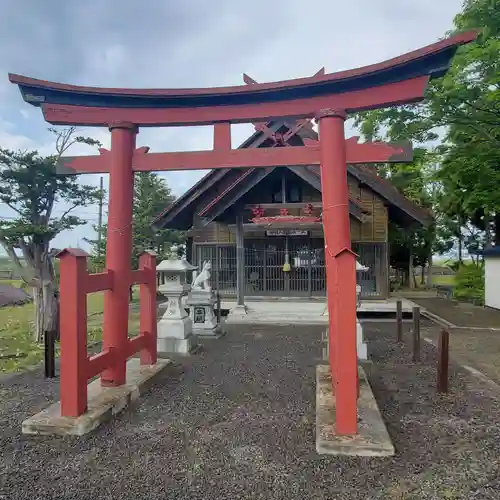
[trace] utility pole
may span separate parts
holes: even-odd
[[[103,185],[103,176],[101,176],[100,179],[100,196],[99,200],[98,223],[98,254],[100,258],[101,256],[101,251],[102,229],[103,207],[104,198]]]

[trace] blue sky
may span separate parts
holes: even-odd
[[[53,152],[53,141],[39,110],[23,102],[16,88],[8,82],[7,73],[13,72],[44,79],[76,84],[112,87],[202,87],[242,84],[242,73],[246,72],[260,82],[287,79],[312,75],[322,66],[331,72],[378,62],[435,41],[451,28],[454,15],[460,10],[462,0],[357,0],[349,3],[330,0],[272,2],[261,0],[150,0],[144,3],[133,0],[88,0],[84,1],[52,0],[3,0],[0,26],[0,147],[14,149],[36,149],[45,154]],[[210,149],[212,145],[212,129],[205,127],[141,130],[137,145],[149,145],[152,151],[168,151]],[[97,219],[97,207],[86,207],[76,212],[89,221],[87,225],[59,235],[53,244],[57,247],[84,245],[82,239],[94,235],[91,226]],[[204,172],[180,172],[164,174],[175,195],[180,195],[198,179]],[[233,126],[233,145],[237,146],[253,131],[252,125]],[[82,134],[95,137],[109,148],[109,132],[104,129],[81,129]],[[72,155],[93,153],[92,148],[77,146],[70,151]],[[99,184],[99,176],[82,176],[82,182]],[[0,206],[0,216],[12,216],[6,206]]]

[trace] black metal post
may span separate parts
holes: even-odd
[[[420,307],[413,307],[413,362],[417,362],[420,361]]]
[[[55,378],[55,343],[57,335],[57,331],[47,331],[44,335],[44,353],[45,375],[46,378]]]
[[[402,306],[402,302],[401,300],[397,300],[396,306],[397,306],[396,310],[397,332],[397,342],[401,342],[403,338],[403,317]]]
[[[216,293],[217,313],[217,324],[220,325],[221,323],[221,299],[219,290],[218,289]]]
[[[438,342],[438,357],[437,380],[437,393],[447,393],[449,389],[448,385],[449,357],[449,331],[445,329],[441,330]]]

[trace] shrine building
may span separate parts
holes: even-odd
[[[187,233],[187,259],[201,268],[204,261],[211,261],[211,287],[218,289],[223,297],[321,297],[326,295],[325,251],[323,235],[320,166],[305,167],[252,168],[248,169],[235,168],[212,170],[167,208],[153,223],[155,229],[178,229]],[[389,261],[388,226],[390,221],[406,229],[431,223],[432,215],[399,192],[389,181],[378,176],[374,165],[353,164],[348,166],[350,229],[353,251],[358,254],[359,262],[370,269],[357,274],[358,282],[361,286],[361,298],[383,299],[389,295]],[[239,148],[276,147],[290,147],[307,144],[318,139],[317,133],[311,125],[298,127],[294,123],[282,121],[260,126]],[[271,128],[274,134],[264,133]]]

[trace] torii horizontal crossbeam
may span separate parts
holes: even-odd
[[[320,148],[319,143],[308,146],[302,146],[224,150],[181,152],[149,153],[148,148],[144,147],[135,150],[133,158],[133,170],[138,172],[145,171],[165,171],[198,170],[229,168],[242,168],[292,166],[303,166],[320,164]],[[391,144],[378,142],[366,143],[358,143],[358,136],[346,140],[346,149],[347,163],[354,164],[396,162],[412,162],[412,149],[410,144]],[[69,157],[61,158],[58,165],[58,172],[62,174],[103,173],[108,173],[110,164],[109,151],[101,148],[100,155]]]
[[[49,123],[94,126],[107,126],[118,120],[133,123],[138,126],[172,126],[207,125],[219,122],[242,123],[267,121],[282,118],[311,118],[319,110],[324,108],[341,109],[350,112],[372,109],[419,101],[424,98],[424,91],[429,79],[445,74],[458,47],[475,39],[477,32],[459,34],[384,62],[364,67],[306,78],[270,83],[207,89],[117,89],[77,86],[40,80],[14,74],[9,75],[10,81],[18,85],[25,100],[33,105],[42,107],[45,118]]]
[[[403,81],[372,88],[322,96],[272,102],[259,102],[243,105],[221,105],[202,107],[176,107],[166,108],[156,107],[134,108],[90,107],[75,105],[51,104],[42,104],[42,110],[46,121],[56,125],[99,126],[108,126],[116,122],[124,122],[133,123],[141,127],[160,126],[190,126],[211,125],[219,122],[236,123],[265,122],[285,118],[313,118],[319,109],[345,109],[348,113],[422,101],[430,77],[426,75]]]

